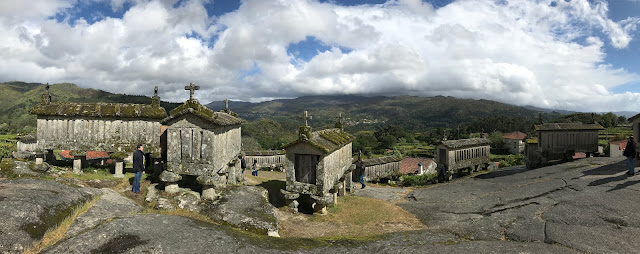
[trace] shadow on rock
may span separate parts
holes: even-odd
[[[141,236],[129,234],[124,234],[116,237],[112,239],[108,242],[104,244],[97,249],[91,251],[92,254],[97,253],[123,253],[128,250],[140,245],[146,245],[150,240],[141,240]]]
[[[269,202],[273,205],[278,208],[283,207],[285,204],[282,195],[280,191],[281,190],[286,188],[286,183],[285,181],[277,180],[270,180],[257,185],[258,186],[265,188],[268,192]]]

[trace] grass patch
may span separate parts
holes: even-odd
[[[328,240],[359,240],[368,239],[386,233],[413,230],[423,228],[423,224],[415,217],[394,204],[381,200],[370,198],[354,196],[345,196],[338,199],[338,203],[334,206],[328,207],[328,213],[324,215],[315,214],[311,215],[295,214],[289,216],[285,215],[287,218],[281,220],[282,231],[280,236],[287,237],[291,237],[314,238]]]
[[[437,173],[432,173],[434,174],[413,175],[409,175],[401,176],[400,179],[402,180],[400,180],[403,186],[420,186],[430,184],[431,180],[437,177]]]
[[[10,159],[2,158],[0,162],[0,176],[7,178],[15,178],[19,176],[13,171],[14,166],[15,167],[12,159]]]
[[[38,253],[47,248],[53,245],[59,241],[59,240],[63,239],[67,231],[76,219],[76,218],[85,213],[99,200],[100,196],[97,196],[91,200],[73,209],[69,216],[65,218],[55,227],[48,229],[44,234],[41,240],[36,243],[30,248],[24,251],[23,254]]]

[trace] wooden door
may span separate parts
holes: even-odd
[[[319,157],[318,155],[302,154],[295,154],[295,177],[297,182],[301,182],[305,183],[316,184],[316,173]]]

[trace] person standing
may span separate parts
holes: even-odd
[[[252,175],[254,176],[258,176],[258,165],[257,160],[254,160],[252,166]]]
[[[247,167],[246,162],[246,157],[241,155],[239,156],[242,172],[243,175]]]
[[[634,169],[634,164],[633,159],[636,155],[636,147],[635,143],[634,138],[633,136],[629,136],[627,144],[623,153],[623,155],[627,157],[628,169],[627,175],[633,175],[635,174]]]
[[[137,150],[134,152],[133,157],[133,169],[135,174],[133,183],[132,190],[134,193],[139,194],[140,192],[140,183],[142,175],[144,172],[144,152],[143,154],[144,147],[140,144],[137,145]]]

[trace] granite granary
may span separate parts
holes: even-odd
[[[160,176],[161,180],[165,182],[165,191],[171,193],[177,191],[177,182],[185,175],[196,176],[199,183],[203,185],[203,199],[212,199],[217,197],[215,188],[224,188],[228,184],[239,184],[243,182],[240,166],[237,158],[241,151],[241,124],[245,121],[228,113],[222,112],[215,112],[203,106],[192,97],[182,105],[171,111],[169,116],[161,122],[167,126],[167,142],[166,146],[167,156],[167,168]],[[196,91],[198,87],[192,84],[184,89]]]
[[[352,151],[352,141],[356,138],[340,128],[335,128],[311,132],[311,127],[307,125],[305,120],[305,126],[300,127],[298,139],[284,146],[286,153],[286,190],[282,191],[286,201],[292,208],[297,209],[301,197],[310,199],[313,211],[327,212],[325,207],[336,202],[338,194],[344,194],[346,186],[345,181],[351,181]],[[342,127],[339,122],[336,127]]]

